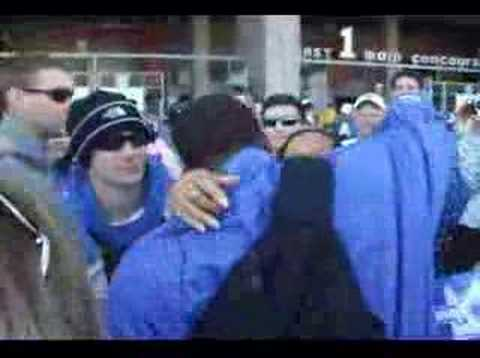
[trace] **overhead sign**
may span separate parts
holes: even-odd
[[[355,51],[354,47],[353,26],[341,29],[340,34],[343,40],[343,46],[341,50],[329,47],[303,47],[303,59],[323,63],[342,64],[342,60],[346,64],[350,64],[354,61],[360,64],[365,63],[372,65],[378,64],[395,65],[402,67],[401,65],[411,65],[417,68],[433,69],[452,68],[470,70],[474,72],[480,71],[480,59],[475,57],[465,57],[442,54],[433,54],[415,53],[408,56],[397,51],[364,49],[361,51]]]

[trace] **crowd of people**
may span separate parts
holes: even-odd
[[[0,224],[0,338],[240,339],[255,338],[451,339],[480,337],[480,318],[474,309],[480,301],[478,266],[480,247],[476,242],[480,228],[480,113],[468,102],[458,111],[456,124],[451,125],[422,94],[423,80],[416,72],[401,71],[392,78],[390,100],[374,92],[359,94],[353,103],[342,108],[340,116],[316,115],[312,103],[283,92],[267,97],[259,109],[244,92],[216,93],[193,99],[185,97],[170,109],[167,120],[153,126],[132,100],[119,93],[99,89],[71,103],[75,87],[69,73],[47,58],[24,56],[3,64],[0,69]]]

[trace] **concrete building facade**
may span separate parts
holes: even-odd
[[[470,35],[480,28],[480,16],[376,16],[342,17],[287,15],[255,15],[221,16],[207,16],[95,17],[91,16],[57,17],[28,16],[4,18],[1,29],[0,46],[2,51],[35,50],[72,54],[76,59],[69,59],[69,64],[75,72],[95,73],[95,79],[86,81],[95,85],[103,81],[115,87],[117,76],[123,84],[133,82],[141,86],[150,83],[152,89],[168,88],[169,95],[176,96],[185,93],[195,96],[216,91],[230,85],[247,85],[259,100],[278,92],[312,96],[318,109],[330,103],[339,104],[381,84],[385,87],[394,72],[400,68],[413,68],[432,77],[437,85],[437,96],[444,98],[436,102],[448,106],[450,82],[458,84],[476,84],[480,67],[472,60],[479,55],[480,41]],[[86,54],[127,54],[113,58],[99,57],[93,65]],[[163,73],[151,79],[147,73]],[[77,54],[85,54],[81,62]],[[147,54],[141,59],[138,54]],[[112,77],[109,73],[120,73]]]

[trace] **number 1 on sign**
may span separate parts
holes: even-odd
[[[341,37],[343,38],[343,50],[340,52],[339,57],[343,59],[354,59],[356,58],[356,54],[353,50],[353,28],[354,27],[350,26],[349,27],[343,28],[340,32]]]

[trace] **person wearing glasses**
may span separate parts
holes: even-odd
[[[175,210],[170,211],[167,207],[167,201],[172,202],[186,210],[198,210],[194,207],[189,209],[189,196],[194,190],[208,197],[216,203],[215,208],[226,204],[215,202],[225,200],[221,195],[214,197],[219,190],[214,186],[232,182],[231,177],[219,175],[203,169],[188,171],[179,178],[172,177],[162,157],[151,153],[148,148],[155,140],[154,132],[147,124],[134,103],[121,94],[98,90],[72,104],[66,123],[66,131],[70,138],[70,144],[61,166],[59,178],[66,200],[76,207],[79,216],[93,242],[89,240],[85,243],[88,258],[91,263],[103,258],[107,275],[110,277],[121,257],[134,241],[149,231],[163,223],[166,214],[175,214],[184,217]]]
[[[267,98],[263,105],[261,116],[261,120],[264,132],[267,136],[274,152],[277,152],[290,134],[302,128],[310,126],[308,122],[305,118],[303,107],[300,101],[292,95],[286,94],[276,94]]]
[[[73,102],[66,123],[66,131],[70,138],[70,144],[64,160],[68,165],[61,180],[66,199],[75,207],[88,233],[94,240],[94,245],[87,245],[87,253],[91,263],[100,256],[105,259],[107,276],[112,273],[121,256],[134,240],[163,222],[167,190],[171,182],[167,169],[161,161],[159,156],[147,156],[147,146],[155,140],[153,130],[142,117],[135,104],[123,95],[118,93],[97,90],[86,97]]]
[[[2,88],[2,114],[3,119],[8,119],[13,116],[21,117],[21,124],[26,127],[36,135],[43,139],[55,136],[61,133],[62,125],[67,113],[73,93],[73,82],[69,75],[61,70],[56,68],[52,68],[47,70],[41,70],[36,74],[35,81],[31,81],[28,71],[17,76],[15,75],[16,71],[12,71],[3,75],[4,88]],[[19,83],[18,88],[14,87],[6,88],[6,84],[14,82]],[[25,68],[27,65],[20,64]]]
[[[176,218],[172,218],[134,243],[122,259],[110,286],[107,313],[108,330],[112,337],[151,339],[220,338],[226,339],[307,337],[312,338],[355,338],[382,335],[381,323],[368,312],[348,265],[344,251],[332,232],[330,214],[333,179],[329,163],[312,160],[285,163],[285,167],[265,149],[265,136],[251,110],[230,95],[208,95],[196,99],[187,118],[173,124],[172,137],[187,168],[211,168],[217,171],[241,175],[241,182],[230,193],[232,205],[222,216],[222,228],[204,233],[196,232]],[[308,185],[312,180],[322,189],[312,192]]]
[[[61,192],[64,187],[62,165],[51,165],[48,153],[48,141],[62,136],[65,131],[65,124],[73,93],[73,79],[59,64],[47,58],[32,55],[14,59],[0,66],[0,150],[1,186],[11,186],[18,189],[11,196],[22,199],[27,196],[33,197],[39,206],[33,211],[48,213],[50,223],[54,223],[58,230],[60,237],[68,237],[63,246],[57,249],[55,243],[51,244],[54,255],[51,261],[52,271],[69,276],[71,280],[60,287],[61,295],[53,294],[57,298],[64,298],[69,306],[57,314],[46,312],[56,319],[70,322],[70,328],[63,330],[61,336],[78,337],[97,337],[101,336],[98,320],[93,321],[92,312],[97,317],[97,307],[105,298],[107,283],[103,261],[100,255],[95,255],[96,242],[88,235],[82,222],[76,222],[75,209],[65,203],[64,193]],[[206,231],[205,222],[209,226],[219,226],[217,220],[203,211],[209,208],[217,212],[227,209],[230,203],[222,190],[238,182],[238,177],[213,173],[207,170],[199,169],[187,171],[170,189],[169,200],[171,211],[199,231]],[[0,334],[9,337],[31,337],[30,333],[17,331],[10,334]],[[46,308],[38,301],[32,301],[32,308],[41,312]],[[59,337],[54,331],[47,328],[41,336]],[[88,333],[70,330],[83,325],[90,330]],[[86,276],[89,286],[82,290],[84,276]],[[158,213],[160,218],[164,215],[163,210]],[[85,257],[85,252],[94,254]],[[68,287],[77,287],[73,292]],[[68,254],[60,251],[66,248]],[[78,275],[70,274],[74,270]],[[42,290],[42,294],[51,295]],[[75,313],[76,317],[67,316]],[[18,299],[13,303],[22,301]],[[63,234],[68,230],[68,235]]]
[[[436,289],[434,252],[439,231],[454,224],[456,216],[460,216],[462,204],[467,199],[465,183],[460,180],[455,135],[443,122],[435,120],[436,114],[431,103],[423,101],[419,93],[395,97],[389,108],[381,129],[377,133],[353,146],[337,149],[326,155],[332,166],[335,179],[333,206],[333,223],[347,252],[368,307],[385,325],[385,335],[389,338],[421,338],[438,337],[440,333],[434,317]],[[228,227],[225,221],[220,228]],[[216,217],[223,218],[219,212]]]
[[[49,167],[47,159],[47,139],[61,135],[73,92],[73,79],[54,62],[46,58],[34,56],[14,59],[0,66],[0,101],[2,120],[0,124],[0,193],[4,199],[2,206],[11,210],[2,210],[2,249],[0,253],[0,273],[1,281],[0,300],[2,304],[0,316],[0,336],[4,338],[57,339],[64,338],[100,338],[101,332],[97,302],[90,286],[103,290],[101,277],[87,272],[85,259],[81,255],[79,238],[81,231],[74,221],[49,176]],[[14,235],[5,224],[7,217],[24,218],[17,221],[17,231],[24,226],[31,229],[22,235]]]

